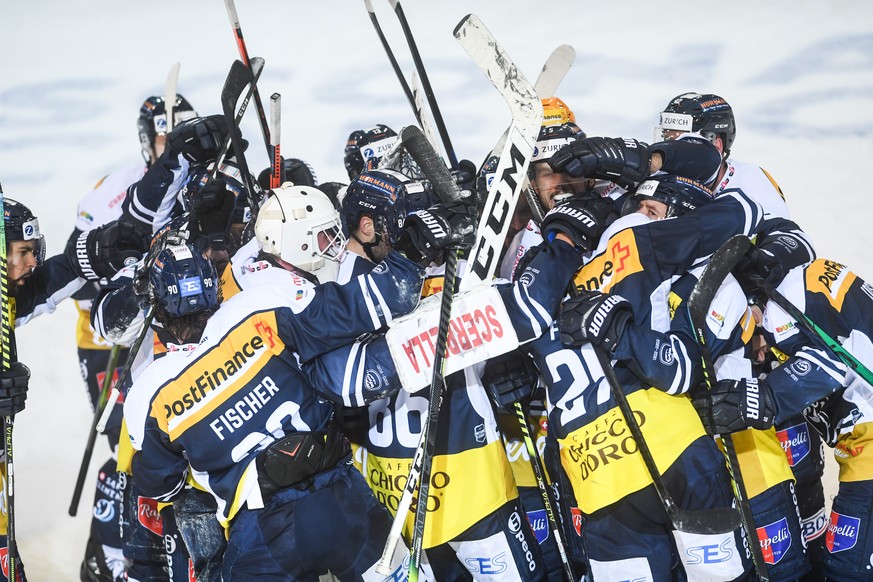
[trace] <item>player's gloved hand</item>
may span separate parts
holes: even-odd
[[[168,137],[167,146],[169,150],[176,154],[180,154],[189,161],[195,163],[206,163],[215,159],[219,155],[228,136],[228,130],[227,123],[223,115],[218,114],[205,117],[195,117],[185,121],[176,126]]]
[[[84,232],[76,239],[69,242],[65,251],[71,265],[80,277],[90,280],[97,280],[110,277],[126,266],[132,265],[142,258],[148,247],[141,231],[133,224],[123,218],[105,224],[93,230]]]
[[[600,346],[611,353],[619,342],[626,328],[633,321],[633,313],[630,303],[624,298],[618,295],[610,295],[595,291],[581,290],[579,295],[568,299],[563,302],[559,319],[559,327],[562,343],[567,346],[576,347],[589,343]]]
[[[548,161],[554,171],[566,173],[574,177],[596,178],[610,180],[627,190],[644,179],[649,173],[650,147],[646,144],[633,139],[620,138],[590,137],[574,141],[557,151]]]
[[[764,430],[772,427],[775,421],[776,409],[771,389],[766,381],[753,378],[747,378],[738,380],[720,380],[708,392],[705,387],[701,387],[693,393],[692,402],[701,418],[705,429],[710,435],[735,433],[750,428]]]
[[[582,251],[587,252],[595,248],[602,232],[618,217],[612,201],[586,194],[573,197],[549,211],[543,219],[541,226],[542,235],[547,240],[552,241],[557,233],[562,233],[569,237]]]
[[[482,376],[482,383],[495,404],[502,408],[509,408],[516,402],[530,397],[538,383],[538,372],[530,358],[517,349],[507,353],[488,360],[485,365]]]
[[[0,371],[0,416],[12,416],[24,410],[29,385],[30,371],[28,367],[20,362],[13,362],[10,369]]]
[[[420,264],[427,265],[434,261],[446,247],[453,245],[464,247],[471,245],[475,236],[476,209],[468,202],[469,198],[464,200],[441,203],[409,215],[404,224],[403,231],[394,249]]]
[[[216,177],[197,190],[189,200],[190,208],[190,221],[197,235],[207,235],[217,233],[226,233],[236,201],[236,194],[227,188],[226,180],[222,177]]]
[[[460,191],[470,193],[470,195],[475,192],[476,188],[477,169],[475,165],[471,160],[463,159],[458,162],[458,169],[450,171]]]

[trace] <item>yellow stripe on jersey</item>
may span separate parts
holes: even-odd
[[[771,183],[782,199],[785,201],[785,197],[783,192],[780,187],[772,176],[765,169],[761,168],[761,170]]]
[[[219,278],[217,296],[219,303],[222,303],[228,299],[229,299],[241,291],[241,286],[233,274],[233,266],[232,262],[227,264]]]
[[[117,471],[123,472],[128,474],[132,474],[132,459],[135,452],[131,443],[127,425],[126,419],[122,418],[121,430],[117,450],[117,462],[116,467]]]
[[[756,324],[753,314],[750,308],[747,308],[740,321],[739,324],[742,330],[741,337],[743,344],[748,344],[751,340],[755,332]]]
[[[840,436],[834,451],[834,455],[839,467],[839,482],[848,482],[867,481],[873,479],[873,423],[865,422],[855,425],[851,433]]]
[[[218,343],[192,362],[181,374],[161,388],[153,402],[150,414],[157,422],[159,427],[168,434],[171,441],[175,440],[189,428],[204,418],[242,389],[264,368],[272,355],[280,353],[285,347],[275,332],[277,326],[275,312],[268,311],[255,314],[239,324]],[[270,386],[265,378],[263,388],[260,383],[255,389],[271,394],[278,389],[270,379]]]
[[[593,259],[579,270],[575,275],[574,282],[577,287],[592,290],[597,290],[608,293],[612,287],[627,277],[643,270],[635,235],[632,229],[625,229],[610,238],[606,251]]]
[[[749,498],[753,498],[770,488],[782,482],[794,479],[784,451],[776,435],[775,427],[764,431],[749,429],[732,435],[744,483]]]
[[[565,439],[559,439],[561,462],[570,480],[580,508],[589,514],[618,501],[652,483],[651,477],[637,449],[636,442],[632,436],[619,409],[615,407],[583,427],[572,432]],[[692,442],[705,434],[700,420],[689,399],[684,396],[672,396],[654,388],[633,392],[628,398],[659,471],[663,474]]]
[[[496,440],[484,446],[450,455],[434,456],[428,500],[428,510],[423,539],[423,548],[433,547],[453,539],[509,501],[518,497],[511,470],[500,440]],[[412,460],[407,458],[382,458],[371,453],[366,456],[365,479],[379,501],[394,514],[404,489]],[[413,503],[404,526],[404,533],[410,540],[414,522],[415,507]]]
[[[421,297],[424,298],[434,295],[442,291],[444,282],[444,275],[435,276],[427,277],[424,282],[421,293]]]
[[[845,297],[856,277],[846,266],[826,259],[817,259],[808,266],[805,271],[805,281],[807,290],[814,293],[820,293],[826,296],[834,309],[841,311]]]

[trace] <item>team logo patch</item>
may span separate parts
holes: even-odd
[[[533,284],[535,280],[535,276],[530,269],[526,269],[522,274],[519,279],[519,283],[524,287],[528,287]]]
[[[548,522],[545,509],[535,511],[527,512],[527,517],[539,545],[542,544],[549,538],[549,531]]]
[[[179,280],[180,290],[181,297],[186,297],[199,294],[202,292],[202,280],[198,277],[190,277]]]
[[[800,376],[804,376],[810,372],[812,368],[811,362],[803,359],[798,359],[790,364],[790,368],[796,375]]]
[[[783,430],[779,430],[776,434],[787,457],[789,465],[793,467],[808,455],[810,451],[810,441],[808,427],[804,422],[787,428]]]
[[[93,511],[94,518],[101,522],[106,523],[110,522],[115,516],[115,512],[113,504],[111,500],[103,499],[99,499],[95,504]]]
[[[827,548],[830,553],[835,553],[853,548],[857,543],[860,526],[860,519],[832,511],[827,530],[825,542]]]
[[[581,511],[576,507],[571,507],[571,513],[573,525],[576,532],[577,536],[581,536],[582,524],[582,520],[583,522]]]
[[[674,361],[674,353],[672,347],[668,344],[664,343],[658,351],[658,358],[661,363],[666,366],[672,365]]]
[[[382,387],[382,382],[381,377],[378,373],[373,370],[367,370],[364,377],[364,382],[363,382],[365,390],[372,391],[379,391]]]
[[[757,528],[757,533],[765,562],[772,565],[778,563],[787,553],[791,545],[791,536],[788,526],[787,517],[780,520],[767,526]]]

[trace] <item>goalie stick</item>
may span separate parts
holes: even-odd
[[[457,265],[457,250],[449,249],[447,253],[434,360],[433,374],[428,397],[428,414],[413,459],[409,474],[381,557],[376,566],[376,572],[385,575],[390,574],[394,554],[399,543],[416,487],[419,489],[414,520],[409,580],[413,582],[417,579],[420,565],[431,468],[436,442],[436,430],[443,397],[446,388],[443,370]],[[401,142],[431,182],[438,197],[444,202],[459,200],[461,196],[458,187],[440,156],[420,129],[414,126],[403,127],[400,133]]]
[[[180,67],[180,63],[174,63],[171,67],[165,83],[165,88],[164,97],[166,121],[166,133],[170,134],[174,126],[174,109],[177,96],[177,86]]]
[[[543,116],[542,104],[534,89],[517,68],[477,16],[469,14],[455,27],[454,36],[505,99],[512,113],[512,122],[480,219],[475,242],[470,254],[467,271],[461,282],[461,291],[466,291],[490,279],[497,269],[499,256],[519,196],[522,189]]]
[[[704,380],[709,391],[717,381],[712,354],[706,340],[706,318],[712,301],[724,280],[751,245],[749,238],[743,235],[735,235],[713,254],[690,295],[686,303],[687,312],[700,350]],[[727,465],[739,511],[750,548],[754,567],[760,581],[767,582],[769,577],[758,537],[748,496],[741,472],[734,442],[731,435],[724,436],[716,435],[722,442]]]

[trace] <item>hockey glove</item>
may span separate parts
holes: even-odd
[[[559,150],[547,161],[555,172],[562,172],[574,177],[596,178],[613,181],[623,188],[629,189],[649,175],[650,150],[648,145],[633,139],[618,138],[591,137],[572,142]]]
[[[185,121],[176,126],[168,137],[168,149],[176,154],[180,154],[191,163],[206,163],[215,159],[219,155],[228,136],[227,123],[223,115],[217,114],[206,117],[196,117]]]
[[[233,191],[229,190],[224,178],[219,177],[210,181],[196,192],[190,201],[190,222],[193,227],[194,237],[215,234],[225,234],[228,229],[231,217],[236,201],[236,196]]]
[[[452,170],[451,173],[460,191],[467,192],[471,195],[475,192],[476,188],[477,169],[474,163],[469,160],[463,159],[458,162],[459,166],[457,170]]]
[[[19,362],[13,362],[8,370],[0,371],[0,416],[12,416],[24,410],[30,378],[30,371],[27,366]]]
[[[582,290],[579,295],[568,299],[562,305],[559,320],[559,329],[562,343],[566,346],[576,347],[589,343],[600,346],[611,353],[620,340],[627,326],[632,322],[633,314],[630,303],[624,298],[618,295],[610,295],[595,291]]]
[[[394,248],[410,259],[424,266],[436,260],[445,248],[451,245],[463,247],[471,245],[475,234],[475,226],[476,210],[466,200],[437,204],[425,210],[418,211],[408,216],[404,224],[403,232]]]
[[[132,265],[141,259],[148,246],[142,233],[132,223],[120,219],[101,226],[93,230],[84,232],[76,239],[68,242],[65,252],[72,267],[80,277],[90,280],[97,280],[110,277],[126,266]]]
[[[776,412],[775,402],[770,388],[766,381],[750,378],[736,380],[720,380],[709,392],[702,386],[691,399],[709,435],[729,434],[749,429],[766,430],[774,425]]]
[[[509,408],[516,402],[530,397],[538,383],[538,372],[530,358],[516,349],[507,353],[488,360],[485,365],[482,375],[482,383],[495,404],[501,408]]]
[[[543,237],[551,242],[557,233],[562,233],[570,238],[575,246],[580,248],[584,252],[591,251],[596,246],[601,234],[617,218],[617,213],[611,200],[603,199],[586,194],[574,197],[550,210],[543,219],[541,226],[541,230]]]

